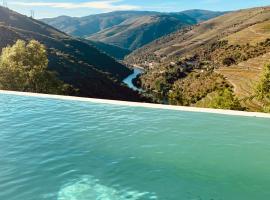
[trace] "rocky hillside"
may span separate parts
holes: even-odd
[[[135,51],[126,58],[126,62],[142,66],[148,70],[137,82],[144,88],[151,93],[158,94],[168,99],[172,96],[174,100],[178,98],[178,104],[181,104],[183,98],[191,101],[184,101],[189,105],[199,105],[206,97],[210,99],[212,95],[222,88],[229,88],[240,101],[242,106],[248,110],[260,110],[262,105],[253,98],[253,91],[256,83],[265,64],[270,62],[269,58],[270,46],[270,7],[257,8],[235,11],[188,28],[179,31],[159,39]],[[217,79],[215,75],[219,75],[223,80]],[[191,85],[194,87],[192,91],[188,92]],[[198,84],[194,85],[194,75]],[[182,99],[180,101],[179,94]]]
[[[79,90],[79,95],[82,96],[104,98],[128,100],[139,100],[139,96],[129,89],[121,84],[122,79],[131,73],[130,70],[107,55],[99,51],[95,48],[77,39],[75,39],[64,33],[44,23],[22,15],[6,8],[0,7],[0,49],[13,44],[19,39],[28,41],[34,39],[46,45],[48,51],[49,63],[49,69],[58,73],[58,77],[65,82],[72,85]]]

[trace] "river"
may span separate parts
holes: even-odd
[[[134,85],[132,81],[134,79],[138,76],[137,75],[141,74],[145,71],[141,68],[135,67],[133,69],[133,73],[128,76],[128,77],[123,80],[124,83],[127,84],[128,87],[136,91],[141,91],[143,90],[139,88]]]

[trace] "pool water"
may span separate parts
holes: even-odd
[[[261,118],[229,116],[223,115],[132,107],[85,102],[47,99],[0,94],[0,200],[139,200],[265,200],[270,200],[270,120]]]

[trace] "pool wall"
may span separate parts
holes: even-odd
[[[69,100],[87,102],[95,103],[108,104],[117,105],[138,107],[153,108],[159,109],[174,110],[192,112],[196,112],[209,113],[226,115],[241,116],[251,117],[266,118],[270,118],[270,114],[257,112],[247,112],[243,111],[225,110],[220,109],[202,108],[195,107],[177,106],[170,105],[156,104],[148,103],[134,102],[111,100],[102,99],[90,98],[79,97],[69,96],[58,95],[42,94],[38,93],[20,92],[14,91],[0,90],[0,94],[7,94],[12,95],[27,96],[54,99]]]

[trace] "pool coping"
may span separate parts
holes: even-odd
[[[140,102],[131,102],[127,101],[111,100],[104,99],[90,98],[83,97],[67,96],[59,95],[43,94],[39,93],[21,92],[4,90],[0,90],[0,94],[14,95],[21,96],[26,96],[44,98],[50,99],[69,100],[85,102],[99,103],[104,104],[120,105],[125,106],[151,108],[169,110],[173,110],[191,112],[207,113],[218,114],[226,115],[239,116],[251,117],[264,118],[270,118],[270,114],[257,112],[236,111],[232,110],[213,109],[209,108],[188,107],[184,106],[165,105],[161,104],[144,103]]]

